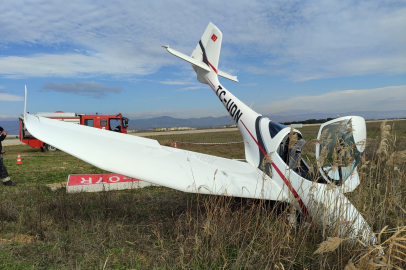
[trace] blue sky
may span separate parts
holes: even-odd
[[[406,1],[205,1],[80,1],[7,1],[0,5],[0,120],[16,119],[23,109],[22,95],[26,84],[29,92],[28,107],[29,112],[49,112],[59,110],[82,113],[121,113],[130,118],[144,118],[166,115],[183,118],[225,115],[225,110],[207,85],[199,83],[190,65],[166,52],[162,45],[167,45],[190,56],[210,20],[223,32],[223,39],[219,68],[239,78],[239,84],[222,78],[220,83],[249,105],[255,100],[253,108],[263,114],[293,114],[299,112],[330,112],[405,110],[406,101]]]

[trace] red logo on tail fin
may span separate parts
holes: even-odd
[[[217,40],[217,37],[214,33],[211,38],[214,42]]]

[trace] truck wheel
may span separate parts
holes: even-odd
[[[58,150],[56,147],[46,144],[45,148],[49,151],[54,151]]]

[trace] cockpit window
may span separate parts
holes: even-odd
[[[280,132],[279,131],[287,127],[287,126],[281,124],[273,121],[270,121],[269,124],[269,130],[271,138],[275,137],[276,134]]]
[[[324,127],[321,133],[322,136],[319,149],[319,156],[322,163],[321,168],[324,173],[329,179],[334,181],[338,184],[342,184],[351,174],[360,161],[362,153],[357,149],[352,131],[352,125],[350,119],[349,119],[338,122],[332,123]]]
[[[117,118],[110,118],[109,121],[109,130],[115,131],[116,132],[120,132],[121,126],[121,120]]]
[[[317,166],[307,164],[302,157],[302,149],[305,143],[299,133],[295,141],[290,143],[289,133],[283,138],[277,150],[277,152],[284,162],[296,173],[307,180],[314,181],[325,184],[329,182],[339,185],[343,184],[351,175],[360,161],[362,154],[358,149],[354,139],[351,119],[340,120],[333,122],[323,127],[319,134],[320,134],[318,151],[316,155]]]

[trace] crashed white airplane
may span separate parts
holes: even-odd
[[[245,154],[246,162],[212,156],[160,145],[156,140],[149,139],[78,125],[74,125],[50,119],[27,114],[25,104],[24,115],[25,126],[31,134],[42,141],[102,169],[182,191],[290,202],[305,215],[316,218],[327,227],[337,227],[348,236],[361,235],[362,239],[370,244],[376,242],[370,228],[358,211],[343,194],[353,190],[360,184],[356,168],[365,146],[358,143],[366,140],[366,128],[364,119],[356,116],[338,118],[322,125],[318,134],[338,136],[339,127],[343,125],[354,131],[346,137],[341,133],[341,143],[352,145],[353,159],[348,166],[333,170],[331,166],[319,166],[319,176],[316,181],[311,176],[312,169],[301,159],[300,152],[304,142],[299,131],[295,130],[298,135],[298,141],[289,148],[289,136],[291,129],[258,114],[238,99],[219,82],[218,75],[237,82],[237,78],[219,70],[218,66],[222,37],[220,30],[210,22],[191,57],[164,46],[172,54],[190,63],[197,74],[197,79],[201,82],[209,85],[225,107],[237,125],[244,139]],[[335,149],[334,140],[330,140],[329,145],[318,145],[316,157],[322,152],[321,148],[327,149],[327,157]],[[109,145],[109,151],[106,155],[105,144]]]

